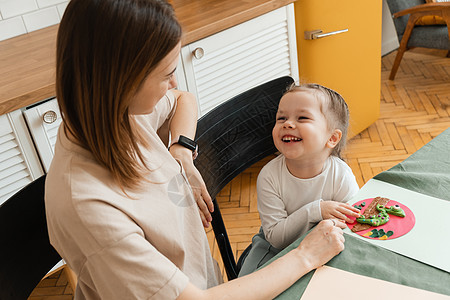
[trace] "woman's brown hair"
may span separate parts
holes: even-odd
[[[56,94],[63,117],[65,130],[73,136],[78,144],[91,152],[97,161],[111,171],[112,175],[122,189],[136,187],[143,177],[143,172],[146,168],[138,144],[145,144],[138,132],[134,131],[128,108],[134,96],[147,76],[158,64],[180,41],[182,32],[174,14],[173,8],[165,0],[70,0],[60,24],[57,39]]]

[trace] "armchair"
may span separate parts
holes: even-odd
[[[424,0],[386,0],[394,19],[394,23],[400,43],[398,51],[390,73],[389,79],[394,80],[396,74],[404,53],[408,49],[412,47],[420,47],[438,49],[450,50],[450,6],[450,2],[428,3]],[[416,22],[424,16],[436,16],[440,17],[444,20],[445,24],[426,25],[417,25]],[[449,57],[450,51],[447,55]]]
[[[49,270],[62,259],[50,243],[48,235],[44,201],[45,181],[46,175],[43,175],[23,188],[1,205],[0,208],[0,299],[27,299],[40,280],[48,275]],[[74,292],[76,285],[76,278],[73,272],[65,264],[64,269],[69,282]]]

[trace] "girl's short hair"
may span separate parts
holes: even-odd
[[[343,97],[337,92],[320,84],[310,83],[304,83],[298,84],[294,83],[290,85],[285,93],[296,92],[300,91],[313,92],[316,96],[317,99],[321,101],[321,110],[327,120],[328,128],[330,130],[339,129],[343,133],[340,141],[332,151],[331,155],[341,158],[341,153],[346,143],[349,124],[349,109]]]
[[[110,170],[113,176],[122,189],[136,187],[143,177],[143,172],[147,169],[139,148],[139,144],[147,145],[135,130],[127,109],[145,79],[165,56],[180,42],[182,33],[181,27],[176,19],[173,9],[165,0],[70,0],[60,24],[57,39],[56,94],[66,130],[75,138],[77,143],[91,152],[97,161]]]

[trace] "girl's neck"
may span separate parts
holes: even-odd
[[[301,179],[307,179],[312,178],[320,174],[323,170],[324,165],[326,160],[329,157],[327,156],[319,159],[305,160],[306,161],[292,160],[285,157],[286,166],[289,172],[294,176]]]

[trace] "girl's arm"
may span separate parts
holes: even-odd
[[[210,212],[213,212],[213,203],[201,175],[193,164],[193,160],[192,151],[176,143],[171,146],[169,150],[173,157],[179,160],[182,164],[187,176],[195,197],[198,206],[199,206],[202,222],[205,227],[209,226],[208,222],[212,220]],[[177,106],[169,127],[171,135],[171,141],[178,141],[179,136],[182,135],[194,140],[197,123],[197,102],[193,94],[176,90],[172,90],[177,100]]]
[[[345,224],[336,220],[336,226],[333,226],[333,222],[329,220],[320,222],[305,239],[301,243],[298,248],[294,249],[267,266],[251,274],[244,276],[207,290],[200,290],[190,283],[177,299],[180,300],[201,299],[230,299],[234,300],[245,299],[272,299],[288,288],[301,277],[310,271],[324,264],[344,249],[344,241],[343,232],[341,228],[345,228]]]
[[[353,221],[348,217],[359,217],[360,211],[346,202],[353,198],[359,190],[359,187],[355,177],[353,174],[351,169],[345,162],[338,160],[339,164],[335,166],[336,171],[334,175],[333,196],[332,201],[324,201],[320,203],[321,211],[323,219],[336,218],[350,223]]]
[[[278,174],[273,172],[273,169],[264,168],[258,176],[257,183],[257,206],[266,240],[273,246],[278,249],[283,249],[304,234],[322,219],[320,211],[320,199],[312,201],[307,201],[298,209],[292,212],[289,216],[286,207],[287,203],[282,199],[279,191],[281,188],[279,185]],[[305,201],[299,198],[295,201]]]
[[[305,233],[321,220],[320,209],[320,204],[321,200],[316,200],[310,203],[306,204],[289,215],[288,215],[281,199],[274,196],[270,198],[265,197],[258,192],[258,208],[266,240],[273,246],[278,249],[283,249]]]

